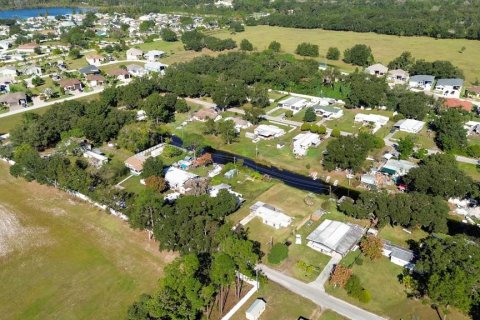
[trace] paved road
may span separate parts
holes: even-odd
[[[317,288],[315,284],[306,284],[300,281],[285,275],[278,271],[269,268],[263,265],[259,266],[266,276],[272,281],[299,295],[312,301],[324,309],[330,309],[347,318],[355,320],[386,320],[386,319],[336,298],[329,295],[322,290]]]

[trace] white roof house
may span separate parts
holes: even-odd
[[[137,77],[141,77],[145,75],[146,74],[146,70],[142,66],[134,64],[127,65],[127,70],[132,76]]]
[[[439,79],[436,84],[435,87],[435,91],[441,95],[442,97],[455,98],[459,98],[464,84],[464,80],[462,79],[457,78],[453,79]]]
[[[255,204],[250,207],[251,213],[260,218],[264,224],[266,224],[277,229],[287,227],[292,223],[292,218],[284,213],[279,209],[259,201],[258,200]]]
[[[293,153],[298,156],[304,156],[306,155],[309,148],[318,146],[321,142],[320,136],[317,134],[309,132],[305,132],[299,134],[293,138]]]
[[[302,98],[294,97],[290,97],[288,98],[283,100],[278,103],[278,107],[291,110],[295,112],[297,112],[304,108],[307,104],[307,100]]]
[[[389,69],[385,66],[381,64],[375,64],[365,68],[365,72],[371,75],[374,75],[378,77],[384,76],[387,74],[388,70]]]
[[[240,203],[244,201],[242,194],[239,193],[234,191],[230,185],[223,183],[216,185],[210,187],[208,191],[210,197],[217,197],[219,193],[221,190],[225,190],[231,194],[236,196],[239,202]]]
[[[164,51],[156,50],[151,50],[144,54],[145,59],[151,62],[153,62],[164,56],[165,52]]]
[[[143,55],[143,51],[139,49],[135,48],[131,48],[126,51],[126,59],[129,60],[139,60],[141,59]]]
[[[165,172],[165,180],[168,184],[170,188],[171,189],[180,193],[183,194],[187,191],[184,186],[187,181],[198,177],[197,175],[171,166]]]
[[[257,298],[252,304],[246,311],[245,315],[247,320],[256,320],[260,319],[261,314],[265,311],[266,307],[266,303],[263,299]]]
[[[88,150],[84,152],[83,156],[88,159],[89,159],[92,164],[96,167],[98,168],[102,166],[108,162],[108,157],[97,152],[96,152]]]
[[[356,122],[369,123],[373,123],[375,128],[371,131],[374,133],[380,129],[383,126],[388,123],[389,119],[388,117],[375,114],[367,114],[357,113],[354,120]]]
[[[397,160],[392,158],[388,160],[387,161],[380,171],[387,174],[394,175],[405,175],[412,169],[417,167],[419,166],[414,163],[406,160]]]
[[[412,119],[404,119],[400,120],[394,124],[394,127],[399,129],[401,131],[412,133],[417,133],[421,131],[425,124],[425,122]]]
[[[327,219],[320,224],[311,234],[307,236],[308,244],[311,248],[331,255],[335,252],[343,256],[347,254],[358,242],[362,237],[364,233],[364,228],[358,225],[329,220]]]
[[[285,134],[285,130],[273,125],[268,125],[262,124],[258,126],[254,130],[255,135],[264,139],[271,139],[279,137],[284,135]]]
[[[16,77],[17,75],[17,71],[16,67],[12,66],[5,66],[0,68],[0,76],[9,77]]]
[[[327,119],[337,119],[343,116],[343,109],[339,107],[330,105],[324,105],[318,104],[313,106],[315,113]]]
[[[395,84],[404,84],[408,81],[409,77],[409,73],[407,71],[400,69],[394,69],[396,70],[392,70],[388,71],[388,74],[387,79],[391,82]]]
[[[156,72],[161,73],[163,74],[168,66],[165,64],[158,62],[148,62],[144,65],[144,69],[149,72]]]

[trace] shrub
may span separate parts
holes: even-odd
[[[268,259],[269,263],[274,264],[278,264],[284,260],[288,257],[288,246],[282,243],[278,243],[274,245],[268,255]]]
[[[249,40],[245,39],[243,39],[240,43],[240,50],[247,51],[253,51],[253,45]]]
[[[363,258],[359,257],[355,260],[355,264],[360,266],[363,265]]]
[[[268,49],[273,51],[275,52],[279,52],[281,48],[281,44],[280,43],[276,41],[273,41],[269,44]]]
[[[324,126],[322,125],[318,127],[318,129],[317,133],[322,135],[326,134],[327,130],[328,129]]]
[[[319,55],[319,49],[318,45],[316,45],[309,43],[303,42],[297,46],[297,48],[295,52],[296,53],[301,56],[318,57]]]
[[[341,133],[339,129],[337,128],[336,128],[332,130],[331,135],[332,137],[336,137],[337,138],[341,136]]]
[[[284,115],[285,115],[286,118],[292,118],[293,116],[293,111],[291,110],[287,110]]]
[[[357,275],[352,274],[348,280],[345,285],[346,290],[349,295],[355,298],[359,298],[363,290],[362,286],[361,285],[360,280]]]
[[[480,145],[469,145],[466,150],[466,152],[468,156],[477,158],[480,157]]]
[[[360,293],[359,298],[358,296],[359,301],[363,303],[367,303],[371,301],[371,295],[369,291],[365,289],[363,289]]]
[[[316,120],[316,115],[314,109],[311,107],[310,107],[306,109],[303,120],[306,122],[315,122]]]
[[[305,123],[302,124],[300,128],[301,131],[310,131],[311,127],[311,125],[310,124],[305,122]]]
[[[170,145],[166,145],[163,151],[162,155],[166,157],[170,158],[174,157],[179,156],[182,154],[182,150],[176,147]]]
[[[190,109],[190,108],[185,99],[178,99],[175,104],[175,110],[180,113],[184,113],[189,111]]]
[[[174,42],[178,40],[177,34],[172,30],[169,28],[163,28],[160,33],[161,36],[164,41],[169,42]]]
[[[163,178],[159,176],[150,176],[144,180],[147,187],[152,189],[155,191],[160,193],[166,190],[167,188],[167,184],[164,178]]]
[[[338,48],[334,47],[330,47],[327,52],[326,57],[327,59],[332,60],[339,60],[340,56],[340,52]]]

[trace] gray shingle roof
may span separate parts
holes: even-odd
[[[459,78],[453,78],[451,79],[439,79],[437,82],[436,86],[463,86],[464,80]]]

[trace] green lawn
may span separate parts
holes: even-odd
[[[215,34],[219,38],[233,38],[238,43],[245,38],[251,42],[257,50],[263,50],[267,48],[270,42],[274,40],[281,43],[281,50],[292,54],[300,42],[308,42],[319,45],[321,55],[317,59],[322,62],[337,66],[347,71],[353,71],[355,67],[340,61],[325,60],[325,55],[328,47],[338,47],[343,55],[344,50],[356,44],[365,44],[371,47],[376,62],[386,64],[406,50],[410,51],[415,58],[429,61],[438,60],[445,60],[450,61],[464,71],[467,81],[471,82],[475,80],[480,72],[480,60],[476,58],[480,55],[480,42],[463,39],[436,39],[425,37],[406,37],[383,35],[372,33],[361,33],[323,30],[319,29],[300,29],[264,26],[246,27],[245,32],[232,34],[225,29]],[[467,48],[463,53],[459,52],[462,47]]]
[[[99,68],[100,70],[107,73],[113,70],[119,69],[121,66],[125,66],[130,64],[134,64],[142,66],[146,63],[142,62],[119,62],[121,63],[117,63],[101,66]]]
[[[297,319],[301,316],[313,320],[317,319],[321,311],[319,307],[312,302],[293,293],[273,282],[270,281],[261,287],[236,313],[232,318],[234,320],[245,320],[245,312],[252,303],[258,298],[264,299],[266,303],[266,309],[261,316],[261,320]]]
[[[421,148],[430,149],[437,149],[436,143],[435,143],[434,139],[435,135],[433,132],[429,131],[425,128],[418,133],[417,134],[413,134],[401,131],[398,131],[393,135],[391,140],[395,141],[396,140],[407,137],[408,136],[413,137],[415,140],[416,145]]]
[[[464,163],[460,162],[457,162],[458,167],[463,171],[469,176],[473,179],[477,181],[480,181],[480,170],[477,165]]]
[[[334,129],[338,129],[342,131],[353,133],[358,133],[363,126],[361,123],[354,121],[356,114],[360,113],[367,114],[376,114],[384,116],[391,118],[394,113],[390,111],[378,110],[372,110],[350,109],[344,109],[344,114],[341,118],[327,121],[326,120],[325,125],[329,128]],[[377,136],[383,137],[389,132],[393,125],[393,122],[390,121],[376,132]]]
[[[142,293],[155,290],[164,265],[173,259],[173,255],[168,253],[159,253],[157,243],[147,240],[146,233],[134,231],[126,223],[91,206],[70,197],[65,193],[52,188],[12,178],[9,174],[6,165],[0,164],[0,186],[2,190],[0,197],[0,226],[5,224],[9,225],[8,231],[13,233],[11,237],[6,236],[5,229],[0,231],[0,239],[2,243],[2,249],[9,248],[13,250],[0,257],[0,313],[3,319],[120,319],[125,318],[128,306]]]
[[[329,310],[325,310],[322,314],[319,320],[348,320],[348,319],[338,314],[333,311]]]
[[[365,258],[361,266],[353,264],[353,273],[359,277],[363,287],[371,293],[372,299],[369,303],[365,304],[361,303],[357,300],[350,297],[343,288],[337,288],[327,285],[326,289],[329,293],[342,299],[378,314],[387,316],[391,319],[438,319],[436,311],[431,308],[429,304],[423,304],[417,300],[409,299],[406,294],[403,285],[399,283],[397,276],[402,273],[402,268],[392,263],[387,258],[383,257],[378,260],[372,262]],[[464,320],[469,318],[452,309],[448,317],[452,319]],[[347,255],[346,259],[350,258]]]
[[[418,228],[409,231],[413,232],[410,234],[402,230],[402,227],[398,226],[394,227],[387,225],[381,229],[379,233],[379,237],[383,239],[388,240],[397,245],[407,248],[409,248],[409,241],[418,241],[428,236],[428,233]]]
[[[145,185],[141,184],[140,181],[142,178],[139,176],[132,176],[132,177],[125,181],[121,184],[122,187],[129,192],[135,193],[138,194],[145,190]]]

